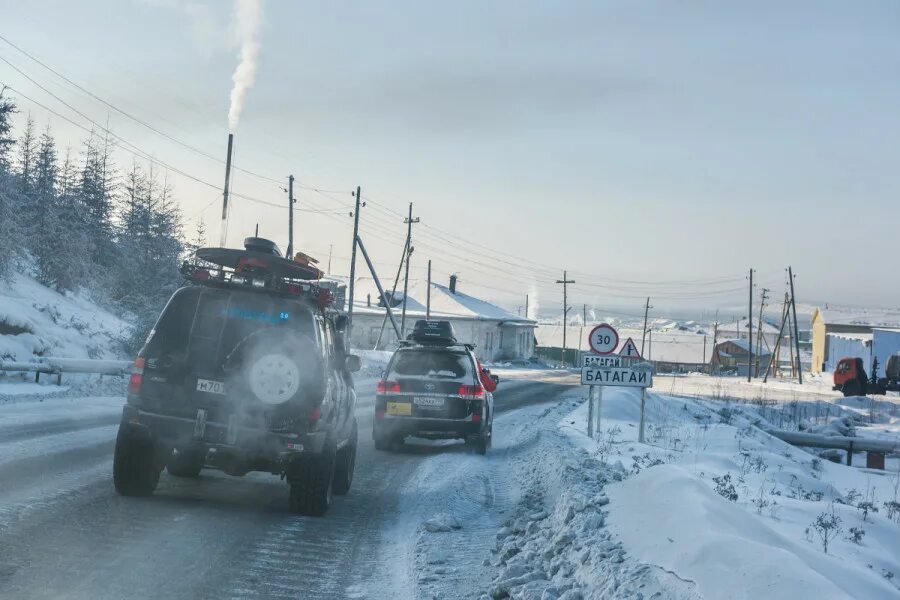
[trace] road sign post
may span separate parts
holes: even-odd
[[[647,362],[640,362],[641,356],[632,338],[628,338],[618,354],[613,354],[619,344],[619,336],[615,329],[606,323],[593,328],[589,334],[588,342],[592,352],[584,355],[582,363],[582,385],[589,386],[588,403],[588,435],[593,438],[595,432],[599,435],[602,410],[603,386],[634,387],[641,389],[641,399],[639,433],[639,442],[644,442],[646,387],[652,387],[652,365]]]
[[[588,401],[587,433],[589,437],[593,439],[594,435],[594,386],[590,386],[589,390]]]

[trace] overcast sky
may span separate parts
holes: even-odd
[[[794,265],[800,301],[897,307],[900,289],[896,266],[900,181],[900,2],[883,2],[286,2],[264,2],[259,69],[235,133],[236,164],[279,181],[292,172],[301,184],[335,192],[320,193],[298,188],[299,207],[327,212],[297,212],[297,245],[326,260],[332,243],[334,272],[348,272],[351,190],[358,184],[372,201],[362,212],[364,237],[385,279],[393,279],[405,231],[400,214],[415,202],[413,278],[424,278],[426,259],[433,259],[436,280],[458,271],[462,289],[515,309],[529,292],[545,310],[560,305],[563,268],[578,282],[570,288],[570,302],[640,309],[647,294],[655,306],[703,309],[738,306],[746,301],[746,271],[752,266],[777,298],[784,292],[784,267]],[[0,0],[0,34],[106,100],[185,142],[224,160],[231,75],[237,62],[232,5],[224,1],[141,0],[97,2]],[[0,41],[0,55],[75,107],[154,157],[217,187],[224,180],[223,166],[144,129],[74,89]],[[285,210],[235,198],[228,233],[231,246],[259,228],[286,247]],[[220,190],[168,173],[192,230],[198,217],[205,220],[212,243],[219,239]],[[77,122],[90,125],[0,61],[0,80]],[[238,172],[233,182],[236,192],[286,206],[285,194],[270,182]],[[60,142],[78,148],[85,133],[27,101],[15,98],[42,125],[50,121]],[[127,167],[133,157],[120,149],[116,162]]]

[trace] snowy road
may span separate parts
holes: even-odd
[[[522,441],[522,418],[541,417],[536,405],[553,402],[575,389],[572,376],[542,375],[540,382],[527,373],[528,379],[506,380],[496,394],[495,449],[486,457],[478,457],[462,446],[417,445],[394,453],[375,452],[371,440],[373,385],[362,385],[359,409],[360,447],[353,488],[347,497],[337,498],[328,516],[321,519],[298,517],[286,512],[286,484],[264,473],[235,478],[206,470],[199,480],[175,479],[164,473],[155,496],[143,499],[118,497],[113,489],[111,477],[112,450],[122,399],[113,398],[58,398],[0,406],[0,598],[418,598],[434,593],[444,597],[474,597],[491,576],[482,564],[504,510],[510,480],[504,462]],[[460,557],[447,557],[455,567],[442,575],[422,578],[416,563],[434,556],[436,550],[419,534],[422,520],[448,510],[469,521]],[[464,574],[469,564],[475,579]]]

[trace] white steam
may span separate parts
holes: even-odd
[[[529,300],[528,319],[538,320],[540,307],[537,286],[532,282],[529,287],[529,292],[528,296]]]
[[[233,86],[230,95],[230,105],[228,117],[229,125],[229,130],[233,132],[237,126],[244,103],[246,92],[253,84],[255,80],[260,47],[258,39],[261,24],[262,10],[262,0],[235,0],[234,11],[234,18],[236,31],[240,45],[239,62],[232,76]]]

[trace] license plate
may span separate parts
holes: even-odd
[[[201,392],[224,395],[226,393],[224,382],[204,379],[198,379],[197,381],[196,390]]]
[[[387,414],[391,415],[404,416],[411,416],[412,412],[412,405],[408,403],[394,402],[387,402],[386,410]]]
[[[431,408],[440,408],[444,406],[445,399],[442,397],[432,397],[426,396],[424,397],[414,397],[413,401],[415,405],[422,407]]]

